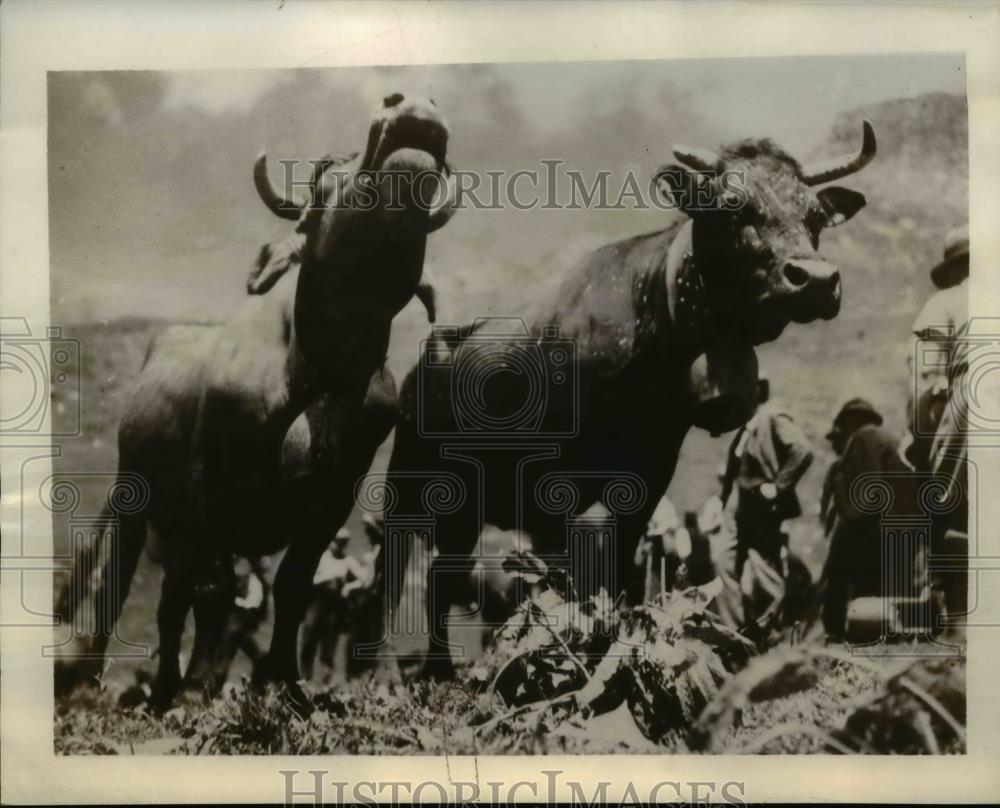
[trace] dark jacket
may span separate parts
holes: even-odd
[[[824,496],[829,498],[835,520],[856,523],[860,521],[870,521],[879,522],[880,515],[871,513],[859,506],[859,500],[863,501],[865,496],[863,490],[855,490],[856,484],[863,488],[865,483],[858,483],[858,478],[865,474],[890,475],[881,477],[893,493],[892,508],[897,511],[906,506],[898,480],[894,480],[891,475],[906,470],[899,456],[897,440],[881,426],[865,425],[857,430],[848,441],[843,455],[830,466],[824,488]],[[873,477],[871,485],[878,484]]]
[[[829,539],[829,550],[824,572],[828,603],[826,608],[833,616],[829,624],[835,632],[842,628],[846,606],[847,584],[853,585],[855,596],[883,594],[883,520],[888,517],[914,516],[916,504],[912,489],[912,475],[908,475],[898,452],[898,441],[881,426],[867,425],[860,428],[849,440],[841,457],[831,465],[824,488],[829,510],[826,526]]]

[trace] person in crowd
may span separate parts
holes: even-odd
[[[303,623],[302,660],[302,669],[307,680],[313,677],[315,661],[318,656],[327,669],[334,669],[340,637],[346,633],[350,622],[351,595],[365,585],[366,570],[359,560],[345,552],[352,536],[346,527],[339,530],[330,542],[328,549],[321,558],[313,579],[313,599]]]
[[[647,603],[664,591],[671,590],[681,560],[676,550],[676,533],[681,527],[681,521],[671,500],[665,494],[658,503],[638,544],[633,562],[634,572],[628,594],[629,602],[637,604]]]
[[[755,605],[760,599],[754,594],[762,587],[770,592],[780,585],[783,573],[783,552],[788,536],[781,530],[783,521],[802,515],[796,487],[812,462],[813,454],[807,437],[789,413],[770,398],[770,386],[767,378],[761,374],[756,391],[757,409],[752,417],[737,433],[730,447],[722,482],[720,501],[723,508],[735,487],[738,491],[736,518],[736,543],[733,576],[739,584],[743,597],[743,624],[752,631],[759,617]]]
[[[701,528],[698,512],[686,510],[682,520],[671,500],[665,494],[659,502],[637,547],[634,562],[634,573],[628,601],[634,603],[650,602],[663,592],[679,591],[689,587],[707,584],[716,576],[709,535]]]
[[[914,369],[914,391],[910,409],[910,430],[904,441],[902,458],[914,470],[937,478],[940,492],[937,503],[933,503],[931,549],[933,556],[967,554],[968,515],[967,472],[968,395],[966,377],[969,360],[969,278],[970,256],[968,223],[951,230],[945,238],[943,259],[930,270],[931,278],[938,290],[926,303],[913,324],[918,360]],[[939,607],[952,616],[965,615],[967,604],[967,573],[964,566],[953,562],[950,569],[935,570],[931,576]]]
[[[381,604],[375,599],[384,598],[379,561],[383,548],[385,533],[385,523],[383,517],[365,513],[361,519],[365,536],[369,543],[369,549],[362,553],[359,560],[362,572],[359,579],[361,585],[351,588],[348,592],[350,610],[352,615],[350,645],[352,650],[347,661],[347,673],[353,676],[370,666],[372,658],[362,659],[352,651],[357,644],[375,644],[381,639],[379,635],[382,627],[380,612]]]
[[[883,417],[866,399],[854,398],[845,403],[837,415],[827,437],[837,457],[829,469],[825,483],[823,508],[828,540],[828,553],[821,578],[822,621],[828,638],[838,641],[844,638],[848,603],[855,596],[894,594],[886,591],[886,575],[891,571],[883,569],[882,520],[885,514],[867,507],[875,496],[881,498],[886,486],[891,493],[885,497],[886,507],[897,513],[907,513],[910,508],[904,477],[897,476],[905,469],[899,457],[899,443],[883,426]],[[909,555],[901,554],[900,559],[910,559]]]
[[[365,535],[369,543],[369,549],[364,552],[361,557],[361,563],[364,570],[363,587],[370,590],[375,588],[378,565],[378,559],[382,551],[385,531],[384,519],[370,514],[365,514],[362,519]]]
[[[711,582],[715,577],[715,566],[712,556],[711,542],[708,533],[702,530],[698,511],[686,510],[684,516],[683,525],[675,535],[676,550],[681,562],[675,574],[674,587],[679,590],[692,586],[702,586]]]
[[[236,579],[236,595],[233,608],[222,636],[217,656],[217,682],[220,687],[224,684],[237,653],[241,650],[254,665],[263,654],[256,638],[259,628],[267,618],[270,589],[267,576],[269,561],[268,557],[253,558],[237,556],[234,563]]]
[[[916,352],[911,351],[909,356],[913,378],[912,395],[908,405],[910,429],[902,444],[902,453],[905,463],[919,471],[932,471],[931,449],[944,417],[953,420],[958,413],[948,406],[949,391],[953,386],[954,377],[964,371],[966,341],[961,337],[968,320],[968,285],[970,256],[968,223],[950,231],[945,239],[943,260],[930,269],[931,280],[938,290],[926,303],[914,321],[912,331],[916,339]],[[952,454],[963,455],[962,447],[955,444]],[[962,431],[951,428],[950,433]]]

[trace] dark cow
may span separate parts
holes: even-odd
[[[472,563],[470,556],[484,523],[527,532],[540,555],[566,553],[566,538],[587,509],[599,502],[615,517],[611,571],[629,569],[637,542],[673,474],[682,440],[693,425],[718,433],[739,427],[751,414],[757,367],[753,346],[776,339],[789,323],[833,318],[840,309],[841,283],[838,268],[817,253],[822,229],[845,222],[865,205],[864,195],[838,186],[813,187],[856,172],[873,158],[877,146],[871,124],[864,122],[862,148],[855,154],[804,167],[769,140],[742,140],[719,151],[675,147],[676,163],[661,168],[655,176],[684,214],[663,230],[604,246],[575,267],[538,316],[520,325],[487,320],[437,335],[401,388],[401,413],[387,479],[387,520],[431,517],[438,551],[427,580],[431,641],[423,671],[441,677],[453,673],[444,618]],[[387,534],[386,575],[390,604],[399,599],[412,530]],[[449,487],[455,496],[436,501],[427,495],[427,480]],[[546,373],[540,388],[532,368]],[[382,672],[399,675],[391,662]]]
[[[97,618],[97,633],[63,648],[56,685],[68,688],[90,668],[98,672],[151,526],[157,530],[166,573],[157,614],[161,662],[152,696],[158,707],[168,706],[181,684],[195,691],[212,690],[215,678],[214,656],[234,598],[233,553],[254,557],[288,548],[275,579],[275,625],[271,646],[255,670],[259,680],[298,680],[296,644],[314,570],[333,530],[346,519],[353,505],[353,482],[368,469],[376,450],[392,426],[396,413],[396,385],[384,367],[392,319],[420,290],[427,236],[447,222],[455,209],[455,181],[452,175],[428,209],[425,177],[450,175],[446,161],[449,131],[433,100],[387,95],[372,119],[365,151],[341,164],[337,173],[315,168],[311,202],[285,199],[269,184],[263,155],[253,172],[258,192],[272,213],[297,222],[285,269],[268,294],[250,297],[225,325],[169,327],[154,340],[125,409],[119,431],[119,478],[101,518],[111,527],[78,557],[73,586],[59,604],[59,616],[72,625],[76,611],[92,598]],[[189,610],[194,612],[196,635],[191,661],[182,683],[179,659],[181,637]],[[123,503],[122,490],[131,481],[137,489]],[[90,666],[68,664],[83,653]]]

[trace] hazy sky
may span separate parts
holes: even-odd
[[[274,159],[317,157],[328,151],[353,151],[363,147],[372,107],[389,91],[414,91],[434,97],[451,125],[450,157],[455,167],[477,171],[535,168],[543,158],[557,158],[585,171],[635,169],[645,176],[670,157],[671,144],[681,142],[714,146],[740,137],[769,135],[797,155],[806,157],[826,138],[836,115],[870,103],[940,91],[965,94],[962,55],[891,56],[450,66],[405,68],[333,68],[268,71],[155,73],[151,72],[51,73],[49,85],[49,165],[50,239],[55,323],[133,315],[192,318],[221,317],[242,299],[246,273],[260,244],[289,228],[266,211],[252,190],[251,169],[256,152],[265,147]],[[535,263],[568,260],[588,247],[621,235],[656,228],[665,214],[654,211],[465,211],[429,241],[428,263],[436,274],[476,289],[502,285]]]

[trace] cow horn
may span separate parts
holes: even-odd
[[[261,199],[271,212],[280,217],[291,220],[298,220],[304,204],[294,199],[287,199],[276,190],[268,177],[265,152],[260,152],[254,165],[253,177],[256,189]]]
[[[442,201],[430,210],[427,233],[431,233],[443,227],[457,211],[457,181],[450,167],[446,163],[445,168],[448,174],[447,185],[447,192]]]
[[[708,172],[715,171],[720,161],[719,155],[710,149],[677,145],[672,150],[675,158],[683,164],[698,171]]]
[[[809,164],[803,168],[803,182],[810,186],[824,183],[838,179],[858,171],[870,162],[876,154],[877,146],[874,130],[870,121],[864,118],[863,123],[863,141],[860,151],[856,154],[842,156]]]

